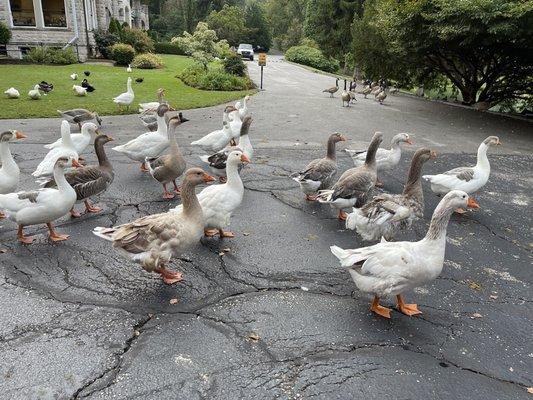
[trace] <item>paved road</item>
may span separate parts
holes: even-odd
[[[167,209],[171,203],[160,200],[160,188],[128,159],[109,152],[116,169],[116,182],[100,200],[106,211],[99,215],[59,221],[59,230],[71,234],[71,241],[50,245],[41,227],[27,230],[41,235],[34,246],[20,246],[14,239],[15,225],[7,221],[0,224],[0,242],[7,253],[0,255],[0,399],[8,399],[135,399],[308,399],[398,398],[407,399],[527,399],[533,379],[531,246],[532,124],[404,96],[391,96],[383,106],[360,98],[351,109],[341,109],[339,99],[328,99],[320,90],[333,84],[332,79],[273,58],[266,68],[265,91],[254,96],[250,105],[254,118],[251,134],[257,150],[255,162],[244,170],[245,200],[231,222],[237,238],[222,243],[210,239],[194,248],[179,263],[186,281],[170,287],[114,254],[108,245],[89,233],[92,227],[126,222],[133,218]],[[483,208],[451,221],[445,266],[442,275],[433,283],[407,295],[423,309],[423,316],[410,318],[395,312],[389,322],[369,314],[369,297],[356,291],[350,278],[328,251],[329,245],[360,247],[360,240],[338,223],[329,207],[307,203],[288,175],[324,152],[324,140],[333,131],[345,132],[354,148],[365,144],[376,129],[389,137],[400,131],[412,132],[416,145],[407,150],[396,173],[384,176],[387,191],[400,192],[413,149],[422,145],[437,149],[439,157],[424,168],[429,173],[474,162],[478,143],[488,135],[498,134],[504,145],[489,152],[493,172],[485,190],[476,197]],[[29,136],[25,143],[12,146],[24,174],[22,187],[35,187],[29,175],[45,152],[41,145],[58,136],[58,119],[24,121],[0,120],[0,129],[22,128]],[[190,118],[179,141],[190,164],[196,164],[198,151],[187,144],[219,125],[223,106],[184,112]],[[104,117],[104,128],[121,143],[144,131],[135,117]],[[438,199],[426,189],[426,218],[400,238],[411,240],[422,236]],[[341,169],[349,168],[351,162],[343,153],[340,158]],[[256,80],[259,69],[250,63],[250,73]],[[218,256],[223,248],[232,249],[225,256]]]

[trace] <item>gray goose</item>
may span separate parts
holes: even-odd
[[[377,240],[383,237],[387,240],[392,240],[396,232],[401,229],[409,228],[414,221],[423,217],[424,205],[424,200],[421,179],[421,174],[422,168],[425,162],[436,157],[436,152],[426,148],[423,148],[416,151],[412,159],[406,183],[402,194],[382,194],[375,197],[361,208],[354,208],[352,213],[348,214],[346,221],[346,227],[353,230],[356,229],[363,239],[368,241]]]
[[[180,112],[178,115],[170,119],[168,123],[169,127],[167,132],[170,144],[170,152],[171,153],[154,158],[146,158],[145,162],[152,177],[163,185],[164,192],[163,197],[165,199],[170,199],[174,198],[174,194],[167,191],[166,185],[170,183],[174,184],[175,193],[179,194],[180,190],[176,183],[176,179],[182,175],[186,168],[186,162],[181,153],[175,136],[176,128],[182,123],[188,121]]]
[[[329,93],[331,98],[333,98],[334,93],[335,93],[339,90],[339,86],[338,84],[339,80],[340,79],[336,78],[336,83],[334,87],[331,87],[327,89],[323,90],[323,93]]]
[[[303,171],[292,174],[291,178],[299,184],[308,201],[315,201],[317,192],[321,190],[330,188],[337,173],[336,152],[336,143],[347,140],[344,136],[338,133],[333,133],[329,138],[327,144],[327,152],[326,157],[311,161]]]
[[[103,146],[114,139],[106,134],[101,134],[95,140],[94,145],[95,151],[98,161],[98,165],[83,166],[75,169],[65,174],[66,181],[74,188],[77,198],[76,202],[83,201],[85,205],[87,213],[97,213],[103,210],[101,208],[90,204],[88,199],[106,191],[113,181],[114,177],[113,167],[108,159]],[[43,185],[46,189],[56,187],[55,179],[51,179]],[[80,213],[76,212],[73,207],[70,212],[71,216],[74,218],[80,217]]]
[[[338,217],[341,220],[345,220],[347,215],[342,209],[355,206],[360,207],[365,204],[369,191],[374,187],[377,180],[376,152],[383,139],[382,133],[376,132],[374,135],[367,151],[367,157],[365,162],[362,166],[349,169],[343,173],[339,179],[330,190],[320,190],[316,200],[322,203],[326,203],[339,210]]]
[[[99,126],[103,125],[102,124],[102,120],[99,116],[97,112],[92,112],[88,110],[84,109],[73,109],[64,111],[58,110],[56,111],[66,120],[71,123],[76,123],[81,131],[82,123],[87,121],[96,120]]]
[[[342,93],[341,94],[342,106],[344,107],[346,102],[346,106],[349,107],[352,98],[350,94],[347,90],[347,83],[345,79],[344,81],[344,89]]]

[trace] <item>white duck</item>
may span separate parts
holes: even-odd
[[[490,175],[490,164],[487,155],[487,151],[490,146],[502,144],[497,136],[488,136],[480,145],[477,154],[477,164],[473,167],[459,167],[437,175],[424,175],[423,178],[431,183],[431,187],[432,191],[439,195],[447,193],[452,190],[462,190],[470,194],[476,192],[486,184]],[[462,213],[465,211],[459,208],[457,212]]]
[[[25,226],[47,223],[50,239],[54,241],[60,241],[68,239],[69,235],[63,235],[56,233],[52,225],[53,221],[69,213],[76,201],[77,196],[75,191],[66,180],[64,174],[64,170],[70,163],[74,166],[79,166],[74,157],[59,157],[54,164],[53,170],[54,178],[57,183],[57,189],[49,188],[45,188],[33,191],[23,191],[15,193],[0,195],[0,209],[4,210],[7,217],[19,225],[17,236],[19,241],[26,244],[31,244],[35,238],[25,236],[23,230]]]
[[[139,103],[139,112],[142,113],[155,112],[161,103],[162,104],[164,101],[164,95],[165,91],[163,88],[159,88],[156,93],[158,100],[158,101],[153,102]]]
[[[362,292],[369,293],[375,295],[370,309],[377,314],[386,318],[390,318],[390,309],[379,305],[380,296],[397,296],[397,309],[408,316],[421,314],[416,304],[406,304],[401,296],[403,292],[425,284],[437,278],[442,271],[445,253],[446,237],[446,229],[453,210],[459,207],[478,207],[477,203],[467,196],[466,192],[455,190],[448,193],[440,202],[434,211],[428,232],[422,240],[415,242],[388,242],[383,239],[381,243],[372,246],[345,250],[335,246],[331,246],[331,251],[339,260],[342,266],[347,268],[356,285]]]
[[[240,101],[235,104],[235,108],[239,111],[239,116],[242,121],[245,117],[249,115],[249,111],[247,106],[247,102],[250,101],[250,96],[246,95],[243,100],[242,103]]]
[[[183,274],[165,269],[172,257],[179,257],[185,250],[198,242],[202,236],[204,225],[204,218],[202,210],[195,192],[195,187],[200,184],[214,181],[214,179],[199,168],[192,168],[186,171],[182,186],[181,194],[183,207],[182,212],[169,212],[146,216],[129,223],[109,228],[97,227],[93,230],[94,234],[113,243],[113,248],[126,258],[142,266],[145,271],[159,273],[166,284],[172,284],[181,280]]]
[[[400,144],[402,143],[406,143],[410,145],[413,143],[407,133],[399,133],[392,138],[391,143],[391,148],[389,149],[380,148],[377,150],[376,157],[377,168],[378,172],[392,169],[398,165],[401,158],[402,151]],[[366,157],[366,150],[357,150],[345,149],[352,159],[356,167],[364,164]],[[380,182],[378,176],[378,181],[375,186],[381,186],[383,182]]]
[[[126,67],[126,72],[128,73],[132,73],[132,69],[130,64],[129,63],[127,69]]]
[[[5,91],[4,90],[4,94],[6,94],[7,98],[14,99],[16,99],[20,97],[20,94],[18,90],[13,87],[11,87]]]
[[[86,96],[87,92],[87,89],[81,86],[77,85],[73,85],[72,89],[78,97],[79,96]]]
[[[91,122],[83,124],[81,128],[81,133],[77,134],[69,134],[74,147],[78,155],[82,153],[90,143],[95,134],[98,134],[99,132],[97,125]],[[61,138],[50,144],[44,145],[45,148],[51,149],[59,147],[63,145],[62,138]]]
[[[127,83],[127,92],[125,92],[121,94],[114,98],[113,97],[113,102],[119,105],[120,106],[126,106],[129,110],[129,106],[133,103],[135,96],[132,87],[132,78],[128,76]]]
[[[252,122],[252,116],[248,116],[243,120],[238,146],[229,146],[211,156],[205,155],[200,156],[200,159],[204,162],[209,165],[211,172],[219,178],[221,182],[226,182],[226,163],[229,153],[234,150],[241,150],[244,155],[250,160],[252,160],[254,152],[249,136],[249,129]]]
[[[241,151],[235,150],[228,155],[226,171],[227,178],[227,182],[223,184],[210,186],[202,190],[198,195],[198,199],[202,207],[205,220],[205,227],[204,234],[207,236],[213,236],[219,233],[220,238],[229,237],[235,237],[232,232],[223,230],[229,225],[231,214],[239,207],[242,202],[244,191],[244,186],[238,172],[239,163],[246,163],[250,161]],[[180,205],[170,210],[180,212],[184,206]]]
[[[52,175],[54,171],[54,166],[59,158],[62,157],[70,158],[78,161],[78,155],[71,138],[69,121],[63,120],[61,124],[61,144],[58,146],[50,150],[32,174],[35,177],[43,177]]]
[[[76,73],[72,73],[70,76],[71,79],[73,80],[77,80],[78,78],[78,74]]]
[[[192,142],[191,145],[199,146],[207,151],[218,152],[229,144],[233,137],[232,131],[228,122],[223,122],[223,129],[214,131],[206,135],[200,139]]]
[[[239,114],[238,110],[231,106],[227,106],[225,112],[224,111],[223,122],[228,122],[232,133],[232,137],[231,142],[235,146],[236,140],[240,135],[242,125],[242,121]]]
[[[170,110],[168,104],[160,104],[157,110],[157,121],[158,127],[155,132],[147,132],[128,142],[126,144],[114,147],[113,150],[124,154],[131,159],[140,162],[141,162],[141,171],[148,171],[145,164],[145,159],[157,157],[167,149],[170,144],[168,136],[168,128],[165,119],[165,113]]]
[[[41,98],[41,94],[39,85],[35,85],[33,89],[28,92],[28,96],[33,100],[37,100]]]
[[[15,130],[10,130],[0,134],[0,194],[5,194],[13,192],[16,190],[19,183],[20,174],[20,170],[12,156],[9,146],[9,142],[14,139],[21,139],[26,137],[22,132]],[[0,211],[0,218],[5,217]]]

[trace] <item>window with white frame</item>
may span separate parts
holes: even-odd
[[[36,26],[35,12],[34,9],[33,0],[10,0],[10,6],[13,24],[15,26]]]
[[[45,27],[66,27],[67,25],[66,17],[65,6],[64,0],[41,0],[42,4],[42,8],[44,24]]]

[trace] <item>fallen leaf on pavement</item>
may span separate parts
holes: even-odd
[[[474,281],[468,280],[468,286],[472,289],[478,291],[480,291],[482,288],[481,284],[478,283]]]
[[[178,299],[177,298],[174,298],[170,299],[169,303],[172,304],[176,304],[178,303]]]
[[[496,295],[490,295],[490,298],[492,299],[496,299],[499,297]]]
[[[221,250],[226,253],[231,251],[231,249],[229,248],[225,248]]]
[[[248,335],[248,337],[249,339],[255,342],[259,341],[260,338],[259,335],[253,332]]]
[[[474,319],[478,318],[482,318],[482,315],[478,313],[475,313],[471,315],[471,318]]]
[[[533,394],[533,387],[528,387],[527,390],[528,393]]]
[[[243,236],[248,236],[251,234],[248,232],[243,232]]]

